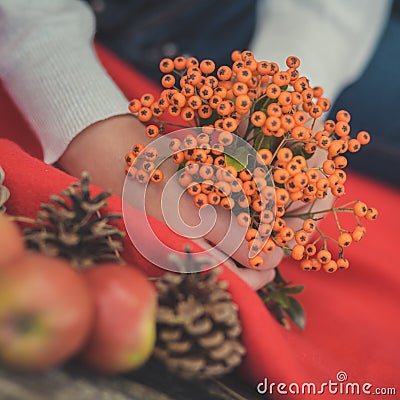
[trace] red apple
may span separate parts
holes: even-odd
[[[0,266],[0,360],[13,367],[32,370],[39,370],[48,368],[63,362],[80,350],[89,335],[93,320],[94,313],[93,302],[84,278],[82,274],[74,270],[66,261],[56,258],[51,258],[43,255],[27,253],[14,261]]]
[[[8,263],[16,259],[21,256],[24,250],[24,244],[22,236],[18,227],[16,223],[12,222],[10,218],[4,214],[0,213],[0,265]]]
[[[85,275],[95,303],[95,320],[92,334],[82,355],[83,360],[92,367],[102,372],[109,373],[124,372],[135,369],[144,364],[153,351],[155,340],[155,318],[157,299],[155,288],[140,271],[130,266],[122,266],[114,264],[104,264],[86,271]]]

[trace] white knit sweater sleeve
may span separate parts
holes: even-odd
[[[324,88],[325,96],[333,101],[347,85],[359,78],[368,64],[378,41],[386,24],[391,6],[391,0],[259,0],[258,5],[256,30],[251,47],[258,59],[277,62],[283,69],[287,55],[297,55],[301,60],[300,73],[308,77],[313,87],[319,85]]]
[[[43,148],[45,162],[52,163],[58,160],[74,137],[85,128],[98,121],[127,112],[127,101],[97,60],[93,47],[93,38],[95,30],[94,17],[89,7],[83,2],[75,0],[0,0],[0,76],[6,89],[29,122],[38,136]]]

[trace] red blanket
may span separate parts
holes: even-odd
[[[298,395],[292,394],[300,385],[300,391],[308,393],[308,385],[301,389],[302,383],[328,384],[322,387],[325,393],[314,398],[335,398],[332,392],[345,393],[346,385],[334,385],[342,378],[336,374],[341,371],[347,374],[347,379],[342,383],[355,383],[346,389],[351,391],[360,388],[360,394],[341,396],[337,393],[338,398],[369,398],[367,391],[378,394],[379,389],[396,387],[398,397],[400,392],[400,323],[399,319],[400,295],[400,264],[396,240],[400,220],[397,207],[400,200],[399,191],[350,172],[346,187],[349,199],[359,198],[381,210],[378,221],[368,226],[366,238],[360,243],[352,245],[347,254],[351,262],[351,268],[344,272],[340,271],[330,276],[324,272],[312,273],[302,272],[297,263],[285,259],[281,267],[284,276],[294,282],[305,284],[306,290],[299,297],[307,312],[307,326],[304,332],[294,329],[287,331],[274,320],[255,293],[230,271],[225,269],[222,278],[229,280],[231,292],[235,301],[239,304],[243,329],[243,336],[248,352],[246,359],[239,374],[253,384],[255,395],[257,383],[264,382],[259,386],[260,392],[265,393],[267,378],[269,392],[273,392],[272,398],[313,398],[310,394]],[[6,185],[13,194],[7,204],[10,213],[35,216],[41,203],[68,185],[74,178],[41,161],[41,149],[33,134],[5,93],[0,90],[0,137],[5,138],[0,140],[0,164],[6,172]],[[159,89],[136,72],[105,50],[100,48],[99,55],[103,63],[116,82],[129,98],[141,95],[144,91],[157,93]],[[156,274],[158,270],[140,256],[127,239],[124,257],[130,262],[136,263],[148,273]],[[173,236],[166,226],[159,222],[153,221],[161,235],[172,238],[169,242],[180,248],[188,240]],[[113,195],[109,202],[109,209],[121,210],[121,199]],[[327,232],[333,231],[335,227],[332,221],[326,220],[322,226]],[[277,384],[282,382],[288,385],[278,389]],[[387,398],[382,395],[374,398]]]

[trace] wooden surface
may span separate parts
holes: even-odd
[[[247,400],[260,399],[256,394],[255,388],[248,387],[244,384],[233,374],[222,379],[205,381],[185,381],[168,372],[155,361],[149,361],[145,367],[131,374],[114,376],[106,376],[95,373],[83,367],[73,363],[61,368],[41,373],[24,373],[13,371],[0,366],[0,400],[157,400]]]

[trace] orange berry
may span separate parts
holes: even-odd
[[[270,210],[262,210],[260,214],[260,222],[263,223],[270,223],[273,221],[274,217],[274,215],[272,211]]]
[[[244,182],[246,181],[250,181],[252,179],[252,175],[251,174],[247,169],[243,169],[239,174],[239,178]]]
[[[161,82],[162,86],[166,88],[172,88],[175,84],[175,77],[171,74],[167,74],[163,76]]]
[[[240,226],[244,226],[244,227],[252,225],[251,224],[251,219],[250,214],[245,212],[241,212],[236,218],[237,218],[237,221]]]
[[[303,101],[301,94],[297,92],[292,92],[291,95],[292,98],[291,101],[294,106],[299,106]]]
[[[256,192],[257,188],[254,182],[249,180],[247,181],[245,181],[242,186],[243,188],[244,193],[249,196],[253,195]]]
[[[272,83],[268,85],[266,89],[266,95],[271,99],[277,99],[279,96],[281,92],[281,91],[280,87],[276,84],[274,83]]]
[[[312,269],[312,265],[311,260],[307,259],[303,260],[302,259],[300,266],[301,264],[301,267],[303,271],[310,271]]]
[[[345,110],[341,110],[336,113],[336,117],[337,121],[343,121],[347,123],[350,122],[351,117],[350,113]]]
[[[260,111],[255,111],[251,116],[251,121],[253,125],[257,127],[261,127],[265,122],[267,118],[264,112]]]
[[[326,272],[332,273],[336,271],[338,267],[336,261],[332,260],[328,261],[330,262],[325,263],[323,267]]]
[[[313,244],[307,244],[305,247],[305,251],[308,256],[312,256],[316,254],[316,246]]]
[[[169,58],[164,58],[160,61],[159,66],[159,68],[161,72],[165,73],[169,73],[173,71],[174,67],[174,62]]]
[[[313,118],[318,118],[322,115],[323,111],[322,107],[316,104],[311,107],[309,111],[309,115]]]
[[[288,85],[290,82],[290,76],[288,72],[284,71],[279,71],[275,73],[272,78],[272,82],[280,87]]]
[[[320,97],[322,98],[318,98],[317,102],[317,106],[318,105],[322,108],[323,112],[327,112],[331,107],[331,103],[329,99]],[[315,88],[314,90],[314,96],[315,94]],[[317,97],[316,95],[315,97]]]
[[[170,105],[168,108],[168,112],[171,116],[175,117],[179,116],[181,112],[181,108],[175,105]]]
[[[141,107],[142,106],[140,101],[138,99],[134,99],[129,103],[128,107],[130,112],[134,113],[138,112]]]
[[[344,270],[348,268],[349,267],[349,263],[348,259],[344,258],[343,259],[342,257],[337,260],[337,265],[340,270]]]
[[[283,106],[290,106],[291,104],[292,98],[290,93],[285,91],[282,91],[278,97],[278,103]]]
[[[159,169],[154,169],[151,175],[150,180],[155,183],[158,183],[162,181],[163,179],[163,172]]]
[[[214,174],[214,170],[212,166],[206,165],[204,165],[200,167],[199,171],[199,175],[204,179],[210,179]]]
[[[221,196],[219,194],[211,192],[211,193],[208,194],[208,200],[209,204],[213,205],[217,205],[219,204],[221,200]]]
[[[199,60],[198,62],[197,58],[193,57],[189,57],[186,61],[187,68],[198,67],[199,65]]]
[[[335,125],[335,132],[338,136],[343,137],[349,134],[350,132],[350,127],[348,123],[344,121],[340,121],[340,119]]]
[[[199,90],[199,94],[201,98],[206,100],[211,98],[213,94],[213,90],[210,86],[206,85],[203,85]]]
[[[194,96],[189,97],[187,101],[187,103],[192,109],[196,109],[196,110],[200,108],[202,104],[202,101],[200,97],[196,95],[192,95]]]
[[[363,202],[361,201],[357,201],[354,205],[353,210],[354,208],[354,214],[358,216],[359,217],[364,217],[367,213],[368,209],[367,205]]]
[[[263,263],[263,259],[261,255],[256,255],[256,256],[249,259],[249,263],[251,268],[257,269],[261,267],[262,267]]]
[[[286,65],[290,68],[299,68],[300,64],[300,59],[298,57],[294,56],[288,56],[286,60]]]
[[[176,164],[180,164],[184,161],[185,157],[183,151],[178,151],[173,154],[171,158],[172,158],[172,161]]]
[[[342,169],[346,167],[347,165],[347,158],[343,156],[336,156],[333,160],[335,164],[335,167],[338,168]]]
[[[252,73],[250,69],[244,67],[237,70],[236,75],[236,79],[240,82],[246,83],[249,82],[252,77]]]
[[[152,161],[156,160],[158,156],[158,152],[156,148],[154,147],[147,147],[145,150],[144,155],[146,160],[148,161]]]
[[[271,253],[275,248],[276,246],[274,242],[271,238],[268,238],[266,242],[265,242],[263,246],[262,251],[267,254]]]
[[[272,152],[268,149],[262,149],[257,152],[257,156],[256,159],[258,164],[264,165],[268,165],[271,163],[273,156]]]
[[[341,233],[338,239],[338,242],[341,247],[347,247],[351,244],[352,240],[352,236],[350,233],[344,232],[345,233]]]
[[[206,60],[201,61],[199,66],[202,73],[203,72],[205,74],[211,74],[215,69],[215,64],[212,60],[208,59],[204,59]]]
[[[223,208],[227,210],[231,210],[234,206],[235,204],[235,200],[233,198],[229,197],[226,197],[222,198],[220,203],[222,207]]]
[[[373,208],[368,208],[367,212],[365,216],[366,219],[370,221],[377,219],[378,213],[377,209],[372,207]]]
[[[186,58],[182,56],[179,56],[175,58],[173,62],[174,62],[174,65],[175,69],[180,70],[184,70],[186,67]]]
[[[155,125],[148,125],[146,128],[146,135],[151,138],[155,138],[158,134],[159,132],[159,128]]]
[[[331,189],[332,194],[336,197],[340,197],[344,195],[345,195],[345,188],[343,184],[338,183],[337,185],[332,188]]]
[[[302,260],[302,259],[304,255],[304,251],[305,249],[303,245],[298,244],[293,247],[291,252],[291,256],[294,260],[298,260],[298,261]]]
[[[336,125],[334,121],[332,120],[326,120],[324,124],[324,130],[328,132],[329,133],[333,133],[335,130]]]
[[[273,230],[277,232],[280,232],[286,225],[286,221],[279,217],[277,217],[274,222],[273,226]],[[261,217],[260,218],[261,220]]]
[[[200,194],[195,195],[193,200],[196,207],[201,208],[207,205],[208,203],[208,197],[207,195],[203,193],[198,193]]]
[[[205,179],[201,184],[202,193],[206,194],[207,195],[210,193],[214,192],[214,187],[215,189],[214,182],[210,179]]]
[[[307,244],[307,243],[309,239],[307,232],[303,230],[298,230],[295,235],[295,239],[297,244],[303,245]]]
[[[135,177],[138,182],[143,184],[148,182],[149,178],[149,174],[145,171],[141,169],[136,172],[136,176]]]
[[[181,118],[185,121],[191,121],[194,119],[195,115],[194,110],[190,107],[183,107],[181,111]]]
[[[323,163],[323,171],[328,175],[330,175],[334,173],[335,169],[335,163],[331,160],[325,160]]]
[[[280,236],[288,242],[294,238],[294,232],[292,228],[288,227],[284,227],[280,232]]]
[[[192,183],[192,179],[193,181],[192,175],[188,174],[185,170],[181,172],[179,176],[178,181],[182,187],[187,187]]]
[[[256,229],[252,228],[249,228],[246,233],[245,238],[248,242],[252,240],[256,237],[258,233]],[[248,213],[243,213],[246,214]]]
[[[269,237],[272,232],[272,227],[270,224],[266,223],[262,223],[259,227],[259,232],[261,237],[264,238],[265,238]]]
[[[222,81],[229,81],[232,75],[232,71],[230,67],[226,66],[221,66],[217,71],[217,77]]]
[[[128,166],[131,166],[134,162],[136,158],[136,155],[132,152],[128,152],[125,156],[125,161]]]
[[[129,166],[125,168],[125,174],[130,178],[135,178],[137,173],[137,168],[133,166]]]
[[[140,100],[141,104],[145,107],[150,107],[151,105],[154,101],[154,97],[153,95],[149,93],[145,93],[145,94],[141,96]]]
[[[142,152],[145,147],[144,144],[141,143],[137,143],[133,145],[132,149],[132,153],[136,156],[137,156]]]
[[[365,235],[366,229],[365,227],[358,225],[360,226],[356,226],[352,233],[352,237],[354,241],[354,242],[358,242],[362,240],[363,236]]]
[[[224,100],[219,103],[216,108],[217,112],[220,116],[226,116],[232,113],[232,105],[230,100]]]
[[[219,181],[215,183],[216,192],[222,197],[228,196],[231,192],[231,186],[228,182],[224,181]]]
[[[138,118],[141,122],[145,122],[149,121],[152,117],[152,112],[150,108],[148,107],[141,107],[138,112]]]
[[[278,168],[280,169],[276,169],[273,174],[273,178],[276,183],[281,184],[285,183],[289,178],[290,177],[289,173],[286,169]]]
[[[229,146],[233,141],[233,137],[232,133],[224,131],[222,132],[220,132],[218,136],[218,141],[221,145],[225,146]]]
[[[357,135],[357,139],[360,143],[361,145],[365,145],[369,143],[370,141],[370,136],[368,132],[364,131],[360,131]]]
[[[317,253],[317,257],[318,261],[322,264],[326,264],[331,261],[332,256],[330,252],[327,250],[322,249]]]
[[[314,271],[318,271],[320,270],[322,266],[320,262],[316,259],[314,258],[312,259],[311,260],[311,270]]]
[[[288,162],[292,160],[293,156],[291,149],[283,147],[284,148],[279,149],[276,156],[278,160],[284,162]]]
[[[233,132],[237,129],[238,125],[237,120],[231,117],[228,117],[223,119],[223,124],[222,126],[225,131],[229,132]]]
[[[349,140],[348,144],[349,148],[348,146],[349,151],[353,153],[357,152],[361,149],[361,145],[359,141],[358,140],[353,138]]]
[[[196,194],[201,193],[201,185],[199,183],[195,182],[190,182],[188,186],[187,187],[187,191],[191,196],[195,196]]]
[[[198,110],[198,115],[199,113],[200,118],[206,119],[210,117],[212,114],[212,108],[208,105],[202,105]]]
[[[311,219],[308,219],[303,222],[303,228],[305,232],[310,233],[314,232],[316,225],[315,221]]]

